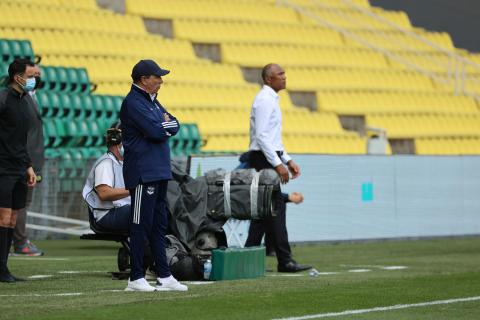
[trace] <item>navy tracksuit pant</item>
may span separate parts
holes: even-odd
[[[169,277],[171,274],[166,260],[165,241],[165,236],[168,222],[166,197],[167,191],[168,180],[164,180],[137,185],[134,189],[129,190],[131,197],[132,221],[130,229],[130,249],[131,263],[130,282],[144,277],[144,253],[145,245],[147,241],[150,245],[156,269],[157,276],[162,278]]]

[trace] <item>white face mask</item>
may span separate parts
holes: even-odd
[[[124,156],[124,149],[123,145],[119,148],[119,152],[122,157]]]

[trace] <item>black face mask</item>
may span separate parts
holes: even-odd
[[[40,88],[43,87],[43,81],[41,84],[41,78],[40,76],[36,76],[35,79],[36,81],[34,89],[36,89],[40,87]]]

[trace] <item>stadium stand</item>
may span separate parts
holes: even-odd
[[[308,153],[361,154],[366,152],[366,137],[363,131],[355,132],[345,129],[342,118],[352,116],[362,118],[364,126],[384,128],[389,138],[413,140],[416,154],[479,154],[480,127],[476,126],[479,113],[477,100],[480,56],[456,49],[448,34],[423,30],[412,26],[406,14],[372,7],[367,0],[276,1],[272,0],[178,0],[125,0],[126,14],[120,14],[98,7],[95,0],[68,1],[64,0],[5,0],[0,3],[0,72],[4,75],[9,61],[18,56],[41,57],[45,83],[37,95],[45,123],[45,140],[48,156],[62,157],[70,162],[68,177],[80,172],[70,169],[80,164],[75,159],[95,157],[102,151],[102,133],[117,116],[122,97],[129,91],[131,67],[141,58],[150,57],[172,71],[160,93],[160,100],[185,124],[185,130],[171,142],[174,155],[204,152],[241,152],[248,148],[248,121],[250,104],[260,85],[247,77],[248,68],[258,69],[269,62],[277,62],[286,68],[288,92],[281,92],[286,147],[291,152]],[[143,19],[170,23],[170,33],[154,34],[147,31]],[[218,59],[206,59],[195,50],[198,43],[218,47]],[[294,98],[295,93],[312,94],[315,98],[307,110],[305,102]],[[458,84],[458,66],[463,63],[463,83]],[[20,12],[26,12],[26,19],[17,19]],[[450,142],[460,144],[452,149]]]

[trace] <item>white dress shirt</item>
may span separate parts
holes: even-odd
[[[256,96],[253,102],[250,117],[250,141],[249,150],[261,150],[264,154],[268,162],[274,167],[282,163],[286,163],[292,159],[286,152],[283,145],[281,136],[282,126],[282,117],[279,102],[279,95],[270,87],[264,84],[262,89]],[[283,151],[282,158],[278,157],[276,151]]]

